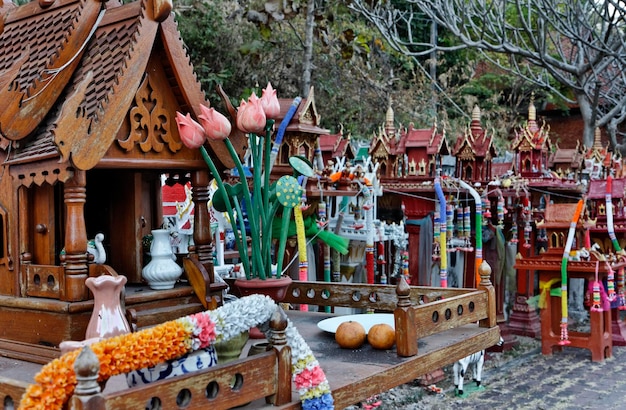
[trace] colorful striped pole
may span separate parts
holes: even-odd
[[[462,180],[459,180],[460,186],[468,191],[475,201],[476,210],[475,211],[475,223],[476,227],[475,232],[475,276],[476,286],[478,286],[480,282],[479,268],[483,261],[482,227],[482,200],[478,192],[469,184]]]
[[[446,200],[441,185],[440,177],[436,175],[434,183],[434,188],[439,201],[440,211],[440,233],[439,237],[440,241],[440,286],[445,288],[447,285],[447,250],[446,227],[447,222],[446,219]]]
[[[567,345],[571,343],[568,337],[568,310],[567,287],[567,266],[569,258],[569,254],[571,250],[575,234],[577,223],[583,208],[584,200],[579,200],[574,214],[571,221],[568,233],[566,244],[563,255],[561,267],[561,302],[562,318],[560,326],[561,328],[561,336],[559,345]]]

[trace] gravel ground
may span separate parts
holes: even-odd
[[[475,392],[462,397],[457,396],[455,390],[453,382],[452,364],[443,369],[445,376],[443,380],[436,384],[437,389],[441,389],[441,393],[434,393],[418,379],[413,382],[399,386],[381,394],[363,403],[348,407],[344,410],[368,409],[387,410],[403,409],[408,410],[446,410],[454,408],[473,408],[470,401],[472,396],[481,392]],[[503,352],[488,352],[483,369],[482,383],[484,391],[488,390],[491,381],[498,378],[503,374],[514,370],[519,367],[521,363],[525,363],[540,355],[540,340],[519,336],[515,336],[518,342],[513,349]],[[471,370],[471,365],[465,377],[466,390],[470,390],[473,384]]]

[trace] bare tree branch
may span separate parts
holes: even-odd
[[[378,28],[382,35],[395,50],[414,57],[426,56],[433,51],[447,52],[467,48],[478,50],[483,58],[498,68],[511,72],[570,103],[579,105],[584,122],[583,143],[588,146],[592,145],[595,128],[611,125],[613,146],[617,147],[618,143],[616,136],[619,124],[626,119],[626,48],[624,32],[626,24],[626,3],[618,0],[598,1],[586,0],[409,0],[392,2],[383,1],[353,0],[350,7],[361,14]],[[430,44],[412,37],[412,26],[418,16],[426,16],[458,39],[458,43],[453,45]]]

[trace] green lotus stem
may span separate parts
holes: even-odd
[[[244,191],[244,199],[248,213],[248,218],[250,226],[252,238],[252,266],[261,279],[265,279],[265,274],[260,246],[260,235],[258,223],[259,223],[257,211],[252,205],[250,192],[242,164],[230,140],[228,138],[224,140],[241,178]]]
[[[250,145],[253,161],[253,201],[255,205],[255,217],[259,226],[259,237],[262,265],[265,273],[265,268],[271,267],[271,258],[267,255],[272,255],[269,251],[269,246],[264,239],[263,233],[266,231],[267,217],[262,207],[263,205],[263,197],[264,193],[260,184],[261,180],[262,156],[261,149],[257,141],[257,134],[250,134]]]
[[[268,211],[269,205],[270,188],[269,190],[270,183],[271,163],[271,131],[274,124],[274,119],[266,120],[266,126],[265,128],[266,134],[264,143],[265,147],[265,154],[264,173],[263,177],[264,181],[264,186],[266,190],[264,197],[264,209]],[[271,220],[268,215],[266,218],[266,222],[267,222],[271,225]],[[267,231],[271,232],[271,227],[270,225]]]
[[[256,139],[256,136],[253,135],[253,137],[249,138],[250,144],[250,149],[252,157],[254,162],[253,167],[253,197],[252,199],[255,205],[257,210],[261,210],[263,205],[261,188],[257,181],[260,181],[260,170],[258,164],[260,163],[259,150]],[[266,216],[264,212],[260,212],[261,219],[260,226],[260,232],[264,231],[266,223]]]
[[[288,234],[290,224],[291,214],[291,208],[284,207],[283,209],[282,222],[279,241],[279,247],[277,255],[277,277],[279,277],[283,270],[283,264],[284,254],[286,246],[286,242]]]
[[[230,200],[227,195],[223,181],[215,165],[208,154],[205,147],[201,145],[200,150],[201,154],[205,162],[208,166],[216,181],[219,191],[226,197],[224,201],[227,209],[228,214],[232,224],[236,222]],[[240,258],[242,261],[247,276],[250,271],[250,265],[247,253],[247,243],[245,247],[241,236],[245,237],[245,226],[243,223],[243,219],[239,213],[240,226],[243,226],[242,232],[240,236],[235,228],[233,231],[239,252]]]
[[[272,229],[271,222],[268,226],[266,231],[264,231],[265,234],[263,238],[261,238],[264,244],[264,253],[265,261],[264,259],[265,266],[271,267],[271,251]],[[276,213],[281,205],[279,201],[275,201],[272,205],[269,211],[268,218],[269,221],[273,221]],[[277,272],[277,277],[281,276]]]
[[[240,259],[244,260],[248,260],[247,247],[247,240],[242,248],[243,252],[243,256],[241,251],[239,251]],[[245,230],[245,225],[243,217],[239,217],[238,220],[240,226],[240,230],[244,233],[241,235],[245,238],[246,237]],[[238,215],[243,215],[239,201],[234,201],[234,202]],[[247,279],[251,279],[253,274],[249,271],[245,272]],[[260,279],[265,279],[264,273],[259,273]],[[253,256],[253,264],[254,262],[254,254]],[[254,268],[254,263],[253,266]]]

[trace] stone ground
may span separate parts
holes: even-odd
[[[613,347],[613,357],[597,363],[592,362],[590,353],[587,349],[567,348],[550,356],[541,355],[540,340],[515,335],[519,343],[514,349],[501,353],[487,353],[482,380],[483,389],[467,392],[469,386],[475,386],[468,371],[465,380],[465,397],[457,397],[452,381],[452,366],[444,367],[445,379],[435,386],[443,391],[439,394],[431,392],[417,381],[397,387],[372,399],[379,406],[363,403],[350,407],[345,410],[367,409],[388,410],[396,409],[415,410],[482,409],[487,410],[531,409],[535,410],[588,409],[612,408],[617,409],[626,409],[626,347]]]

